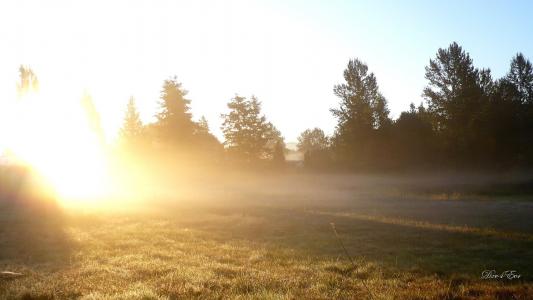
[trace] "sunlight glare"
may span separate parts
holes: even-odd
[[[69,204],[82,201],[95,201],[102,198],[106,193],[108,183],[105,150],[97,134],[91,130],[88,120],[79,100],[60,97],[61,93],[35,92],[30,92],[9,103],[8,108],[8,118],[4,120],[9,129],[4,133],[8,151],[19,161],[28,166],[46,180],[60,201]]]

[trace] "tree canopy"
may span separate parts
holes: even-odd
[[[314,128],[303,131],[298,138],[298,150],[305,155],[305,166],[338,169],[361,170],[414,169],[419,168],[490,169],[503,170],[533,168],[533,65],[524,54],[518,53],[510,60],[509,71],[502,78],[494,78],[489,68],[477,68],[469,53],[454,41],[445,48],[438,49],[425,68],[426,85],[421,94],[425,101],[417,106],[411,104],[408,110],[399,113],[397,118],[391,119],[387,100],[380,91],[376,76],[363,61],[356,58],[349,60],[343,73],[344,81],[333,86],[333,93],[338,99],[338,104],[330,110],[336,121],[335,132],[328,137],[321,128]],[[163,81],[155,123],[142,124],[133,96],[129,99],[120,132],[120,138],[125,141],[142,141],[147,148],[165,147],[170,154],[185,150],[197,154],[207,161],[209,157],[253,164],[266,161],[275,165],[284,165],[287,150],[282,133],[269,121],[262,111],[261,103],[254,95],[248,98],[236,95],[227,104],[228,112],[221,115],[222,123],[223,145],[213,134],[205,117],[193,120],[191,102],[181,84],[175,76]],[[81,102],[90,128],[104,142],[104,136],[98,112],[90,95],[85,93]],[[31,68],[20,66],[17,87],[19,97],[39,90],[39,81]]]
[[[356,168],[360,167],[371,166],[377,158],[372,145],[376,145],[381,142],[382,131],[386,129],[391,122],[388,116],[389,112],[386,99],[380,92],[375,75],[368,71],[367,65],[358,59],[350,59],[344,73],[345,82],[334,86],[333,92],[340,100],[338,108],[331,109],[332,114],[337,118],[337,125],[335,134],[332,140],[337,159],[342,162]]]
[[[261,111],[261,103],[254,95],[249,99],[237,95],[228,102],[229,113],[220,115],[223,119],[223,123],[221,128],[225,138],[224,145],[229,153],[240,160],[247,162],[257,161],[257,160],[271,157],[275,146],[277,142],[282,141],[281,134],[266,118]]]
[[[141,137],[143,133],[144,128],[138,111],[136,107],[135,100],[132,96],[130,98],[127,105],[122,127],[120,131],[120,136],[126,143],[135,141]]]
[[[160,109],[156,115],[157,121],[157,131],[161,142],[169,144],[177,145],[181,144],[183,146],[191,142],[195,127],[190,110],[190,100],[186,98],[187,91],[182,88],[182,84],[178,82],[176,77],[172,77],[172,78],[165,80],[163,84],[159,103]]]

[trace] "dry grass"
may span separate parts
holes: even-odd
[[[333,196],[320,203],[306,195],[276,192],[275,195],[258,194],[252,199],[214,204],[152,204],[161,209],[143,213],[97,212],[82,213],[78,211],[39,213],[18,211],[3,205],[0,212],[0,269],[23,273],[23,277],[10,280],[0,280],[0,299],[162,299],[212,298],[262,299],[370,299],[369,289],[375,299],[533,299],[533,247],[531,221],[526,220],[532,209],[528,203],[500,202],[482,203],[478,202],[403,200],[354,193],[350,202],[345,195],[337,201]],[[485,269],[515,270],[523,276],[518,280],[481,280],[480,275]],[[355,261],[355,268],[344,255],[330,227],[331,222],[335,223],[340,236]],[[511,239],[501,232],[513,234]]]
[[[330,216],[337,216],[350,218],[360,220],[369,221],[402,226],[419,228],[431,230],[452,232],[459,233],[479,235],[504,239],[533,241],[533,234],[518,232],[504,231],[491,228],[485,228],[473,227],[466,225],[460,226],[456,225],[440,224],[403,218],[388,217],[382,216],[361,214],[359,213],[346,213],[317,211],[309,211],[309,213]]]

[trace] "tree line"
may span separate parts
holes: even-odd
[[[467,51],[455,42],[439,50],[425,69],[426,88],[421,92],[425,101],[417,105],[413,104],[396,119],[391,119],[387,100],[380,91],[376,77],[360,59],[350,59],[344,72],[344,82],[333,86],[333,92],[339,99],[338,105],[330,110],[337,123],[333,134],[329,137],[319,128],[307,129],[298,136],[298,150],[304,154],[304,166],[310,169],[342,169],[356,171],[430,169],[525,169],[533,166],[533,68],[531,63],[521,52],[512,57],[508,73],[500,79],[493,78],[490,69],[478,69]],[[204,116],[194,122],[190,109],[191,100],[187,98],[187,92],[175,76],[163,81],[159,101],[159,109],[154,123],[143,124],[133,98],[128,102],[120,134],[120,146],[127,151],[135,153],[138,149],[164,151],[171,153],[194,153],[199,160],[226,161],[248,165],[269,165],[279,167],[285,165],[286,146],[282,134],[261,112],[261,103],[255,96],[247,97],[236,95],[227,104],[228,112],[220,115],[223,121],[221,128],[224,138],[222,143],[212,134]],[[38,81],[31,69],[21,67],[19,91],[38,88]],[[85,104],[95,113],[89,98]]]
[[[357,59],[350,60],[344,72],[345,82],[334,87],[334,93],[340,100],[339,107],[330,110],[338,122],[334,134],[327,138],[321,129],[306,130],[299,138],[299,147],[306,152],[306,166],[323,168],[332,166],[357,170],[449,169],[470,170],[491,170],[530,169],[533,163],[533,70],[531,62],[519,52],[512,58],[508,73],[500,79],[493,79],[490,69],[476,69],[470,56],[461,46],[454,42],[447,48],[438,50],[436,55],[425,69],[427,84],[422,93],[425,102],[417,106],[413,104],[395,120],[390,119],[386,100],[379,90],[376,78],[365,63]]]
[[[198,121],[194,121],[190,112],[190,100],[186,98],[187,92],[175,77],[164,81],[159,102],[159,110],[156,115],[156,122],[144,125],[141,120],[133,98],[129,100],[120,134],[120,146],[133,153],[136,148],[178,153],[194,153],[195,159],[208,160],[212,162],[229,161],[246,165],[269,164],[276,166],[284,164],[285,143],[280,131],[271,123],[261,111],[261,103],[254,95],[249,98],[236,95],[228,103],[228,113],[220,115],[223,119],[222,130],[225,138],[223,144],[211,133],[207,120],[202,116]]]

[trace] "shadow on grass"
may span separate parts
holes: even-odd
[[[533,278],[530,273],[533,268],[533,254],[530,250],[533,246],[533,240],[511,239],[504,236],[488,235],[480,234],[475,231],[450,231],[433,227],[406,226],[398,223],[385,223],[378,219],[353,219],[340,216],[324,216],[325,220],[336,223],[348,248],[352,251],[353,255],[362,256],[395,268],[434,273],[440,276],[465,275],[474,279],[480,279],[483,270],[494,270],[499,274],[507,270],[513,270],[522,275],[520,281],[532,282]]]
[[[515,270],[522,278],[511,282],[533,282],[533,251],[533,241],[479,234],[475,231],[464,232],[441,230],[436,226],[406,226],[396,223],[385,223],[377,219],[359,219],[336,215],[311,214],[301,209],[244,208],[238,213],[231,209],[223,209],[213,210],[211,217],[190,222],[186,225],[213,233],[220,242],[233,239],[244,239],[275,247],[284,247],[299,250],[317,257],[340,259],[346,259],[329,223],[335,223],[341,238],[351,256],[374,262],[394,271],[406,271],[430,275],[435,274],[441,277],[463,276],[475,280],[480,279],[483,270],[495,270],[498,274],[507,270]]]
[[[60,267],[69,261],[70,252],[72,247],[72,243],[64,231],[64,217],[61,210],[51,196],[36,192],[29,179],[23,178],[21,183],[14,187],[12,183],[9,192],[5,189],[0,192],[0,271],[15,271],[23,273],[29,269],[35,269],[41,266],[52,267]],[[19,174],[20,178],[28,174]],[[5,176],[3,182],[5,186]]]
[[[31,210],[25,210],[20,211],[20,208],[10,208],[3,210],[2,214],[12,214],[7,221],[0,218],[0,265],[8,263],[13,264],[32,265],[37,264],[62,264],[68,261],[71,244],[63,230],[61,216],[50,212],[43,213]]]

